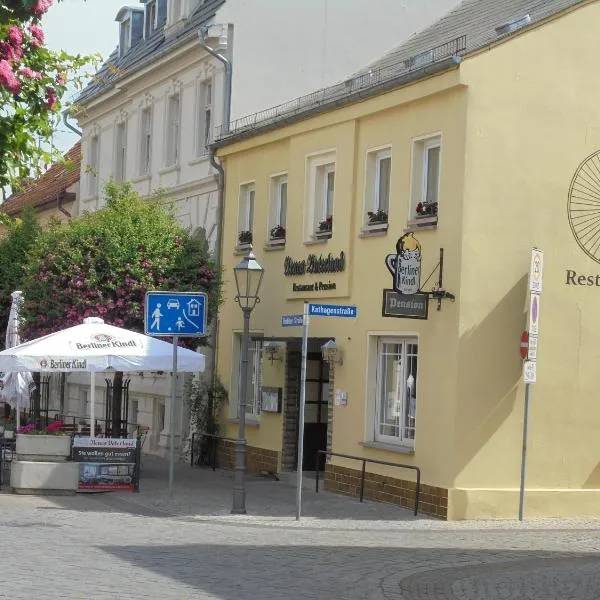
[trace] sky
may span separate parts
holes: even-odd
[[[44,16],[41,23],[46,35],[46,45],[53,50],[64,50],[72,54],[101,54],[103,58],[107,58],[117,45],[118,39],[118,29],[117,24],[114,20],[119,9],[124,6],[137,4],[137,0],[78,0],[63,0],[59,3],[55,0],[54,4]],[[61,123],[53,142],[64,152],[75,143],[78,138]]]

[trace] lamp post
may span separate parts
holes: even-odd
[[[237,292],[235,299],[242,309],[244,322],[243,329],[242,348],[238,407],[239,431],[235,449],[235,463],[232,514],[246,514],[245,498],[246,494],[245,487],[246,446],[245,431],[247,384],[249,341],[249,329],[250,315],[255,306],[260,300],[258,294],[264,273],[264,269],[257,261],[251,249],[246,257],[233,269],[234,273]]]

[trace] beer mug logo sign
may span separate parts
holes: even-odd
[[[386,264],[393,277],[395,291],[401,294],[410,295],[418,293],[420,288],[421,274],[421,245],[415,237],[413,233],[409,232],[398,239],[396,246],[397,254],[391,254],[386,257]]]

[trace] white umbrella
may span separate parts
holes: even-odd
[[[17,425],[17,429],[20,425],[20,408],[28,406],[30,390],[33,386],[33,379],[30,372],[13,372],[0,373],[0,398],[8,402],[11,407],[16,409]],[[11,348],[20,344],[20,333],[19,329],[20,321],[20,309],[22,305],[23,299],[22,291],[15,291],[10,294],[12,299],[7,326],[5,344],[5,348]]]
[[[84,319],[84,323],[43,337],[0,352],[0,371],[65,372],[91,372],[90,416],[91,420],[90,431],[94,436],[95,408],[95,373],[106,371],[164,371],[171,363],[173,355],[173,348],[171,344],[155,338],[106,324],[102,319],[93,317]],[[177,367],[178,371],[195,372],[204,371],[204,355],[184,348],[177,348]]]

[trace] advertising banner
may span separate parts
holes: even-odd
[[[78,490],[126,490],[135,491],[136,485],[137,439],[102,438],[80,437],[74,437],[72,456],[74,461],[80,463],[79,483]]]

